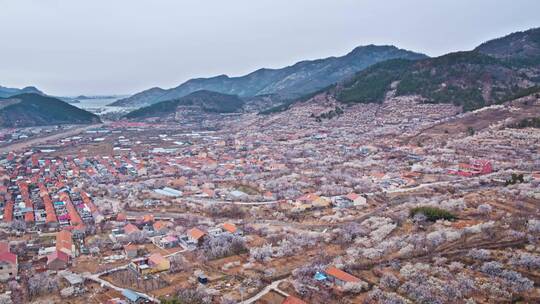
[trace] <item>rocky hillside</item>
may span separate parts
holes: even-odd
[[[58,99],[33,93],[28,93],[4,98],[0,98],[0,127],[26,127],[44,125],[75,124],[87,124],[100,122],[98,116],[71,105]]]
[[[140,119],[152,117],[158,117],[162,118],[166,116],[175,114],[179,107],[188,107],[200,113],[232,113],[241,111],[244,104],[243,100],[235,95],[224,94],[210,91],[202,90],[203,91],[198,91],[174,100],[163,101],[149,106],[138,109],[127,114],[125,117],[129,119]]]
[[[285,98],[295,98],[320,89],[349,77],[362,70],[376,63],[391,59],[400,58],[413,60],[427,58],[425,55],[397,48],[393,46],[380,46],[370,45],[356,48],[347,55],[340,57],[332,57],[323,59],[299,62],[291,66],[280,69],[261,69],[241,77],[229,77],[225,75],[209,78],[201,78],[189,80],[175,88],[165,90],[158,88],[153,88],[115,102],[113,106],[145,106],[162,101],[177,99],[199,90],[206,90],[228,94],[237,95],[243,98],[261,95],[277,94]]]
[[[24,89],[13,88],[9,88],[1,86],[0,87],[0,98],[4,98],[26,93],[33,93],[42,95],[46,95],[44,93],[36,88],[31,86],[23,88]]]
[[[505,60],[510,60],[515,65],[520,64],[520,60],[523,60],[522,64],[534,64],[538,65],[540,61],[540,28],[537,28],[526,31],[514,33],[501,38],[492,40],[482,44],[474,50],[493,57]]]
[[[524,95],[539,91],[540,79],[540,28],[516,33],[487,42],[472,51],[452,53],[435,58],[430,58],[414,61],[400,59],[392,60],[376,64],[356,74],[356,76],[345,82],[332,87],[328,91],[338,100],[345,103],[360,103],[381,102],[389,97],[398,96],[417,95],[427,103],[451,103],[462,107],[466,111],[480,108],[487,105],[500,103]]]

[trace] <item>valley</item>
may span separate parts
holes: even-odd
[[[53,97],[33,87],[19,89],[0,87],[0,173],[0,303],[86,303],[239,304],[366,303],[540,303],[540,60],[539,27],[488,41],[473,49],[432,57],[391,46],[370,45],[357,48],[345,56],[303,61],[282,69],[260,69],[241,77],[222,76],[192,79],[172,89],[152,88],[131,96]]]

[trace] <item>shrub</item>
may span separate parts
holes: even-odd
[[[391,273],[384,273],[381,277],[379,283],[380,287],[386,290],[394,290],[398,288],[400,283],[398,278],[394,275]]]
[[[540,117],[531,117],[529,118],[525,118],[516,123],[512,124],[511,123],[508,127],[517,129],[530,128],[540,128]]]
[[[505,186],[514,185],[518,183],[524,183],[524,175],[522,174],[512,173],[512,174],[511,178],[505,181]]]
[[[478,206],[477,211],[482,214],[488,214],[492,212],[492,209],[491,205],[487,204],[482,204]]]
[[[452,213],[446,210],[434,207],[424,206],[422,207],[417,207],[410,210],[410,217],[413,217],[418,214],[423,214],[426,216],[427,220],[434,222],[440,219],[451,220],[455,220],[457,217]]]

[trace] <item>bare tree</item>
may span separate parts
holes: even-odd
[[[179,254],[171,256],[170,259],[170,270],[168,270],[172,273],[176,273],[180,272],[187,271],[190,269],[189,264],[183,256]]]
[[[25,222],[21,220],[13,220],[10,225],[11,229],[18,231],[25,231],[27,227]]]

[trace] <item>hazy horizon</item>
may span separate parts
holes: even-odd
[[[10,1],[0,0],[0,31],[5,42],[0,51],[0,85],[10,87],[35,86],[51,95],[131,94],[156,86],[164,88],[174,87],[191,78],[208,77],[219,75],[240,76],[261,68],[279,68],[305,60],[345,55],[357,46],[370,44],[391,45],[433,56],[461,50],[470,50],[482,42],[514,32],[540,26],[538,19],[539,1],[527,0],[499,3],[487,0],[469,1],[445,1],[415,0],[404,3],[393,1],[356,1],[352,0],[332,1],[312,0],[280,1],[273,0],[187,1],[160,0],[151,2],[130,0],[107,1],[101,0],[92,1],[26,0]]]

